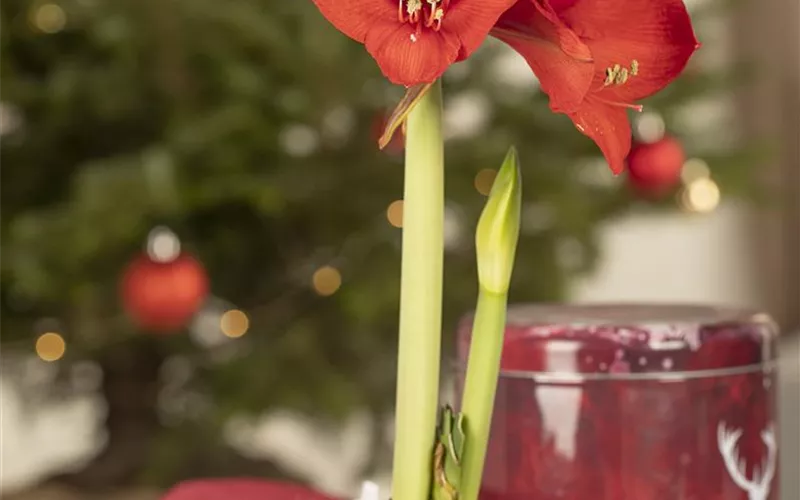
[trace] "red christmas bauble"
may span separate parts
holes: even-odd
[[[669,192],[679,183],[682,167],[685,161],[685,154],[682,144],[674,137],[665,136],[661,139],[652,143],[639,143],[634,145],[628,157],[628,179],[636,191],[646,195],[660,196]]]
[[[132,261],[128,266],[121,281],[120,292],[124,308],[137,325],[148,330],[163,332],[175,331],[185,326],[201,306],[208,294],[209,282],[205,269],[196,259],[186,253],[182,253],[172,260],[165,262],[159,262],[151,259],[145,252]]]

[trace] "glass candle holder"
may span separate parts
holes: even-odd
[[[778,445],[775,396],[776,382],[776,327],[767,315],[694,306],[596,306],[513,306],[509,311],[490,439],[480,499],[491,500],[778,500]],[[471,317],[462,322],[458,337],[459,388],[470,345]]]

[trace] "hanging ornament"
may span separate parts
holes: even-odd
[[[180,249],[180,242],[174,233],[164,227],[157,227],[149,234],[146,252],[134,259],[128,266],[121,281],[120,292],[124,308],[137,325],[147,330],[165,332],[178,330],[186,325],[202,305],[208,293],[209,285],[206,271],[197,260]]]
[[[668,193],[681,181],[681,170],[685,160],[685,153],[682,145],[675,137],[665,136],[653,143],[638,143],[634,145],[628,157],[628,180],[635,190],[642,195],[654,197],[661,197]]]

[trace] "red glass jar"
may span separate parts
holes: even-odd
[[[737,311],[687,306],[520,306],[510,307],[488,453],[480,499],[490,500],[778,500],[778,439],[776,433],[776,328],[768,316]],[[459,330],[458,357],[462,367],[468,355],[471,321],[467,317]]]

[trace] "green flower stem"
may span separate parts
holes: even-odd
[[[431,464],[436,426],[440,369],[442,282],[443,267],[444,173],[441,85],[437,82],[414,107],[409,115],[406,126],[402,259],[395,438],[392,500],[428,500],[431,482]]]
[[[476,232],[476,252],[480,287],[477,307],[474,319],[461,410],[464,419],[465,435],[464,454],[461,466],[461,476],[459,500],[477,500],[484,466],[500,366],[506,318],[507,299],[519,235],[521,202],[521,181],[516,150],[511,147],[496,177],[489,197],[480,218]]]
[[[491,292],[481,287],[474,322],[461,410],[465,418],[465,445],[459,496],[459,500],[477,500],[481,482],[498,378],[506,317],[507,294]]]

